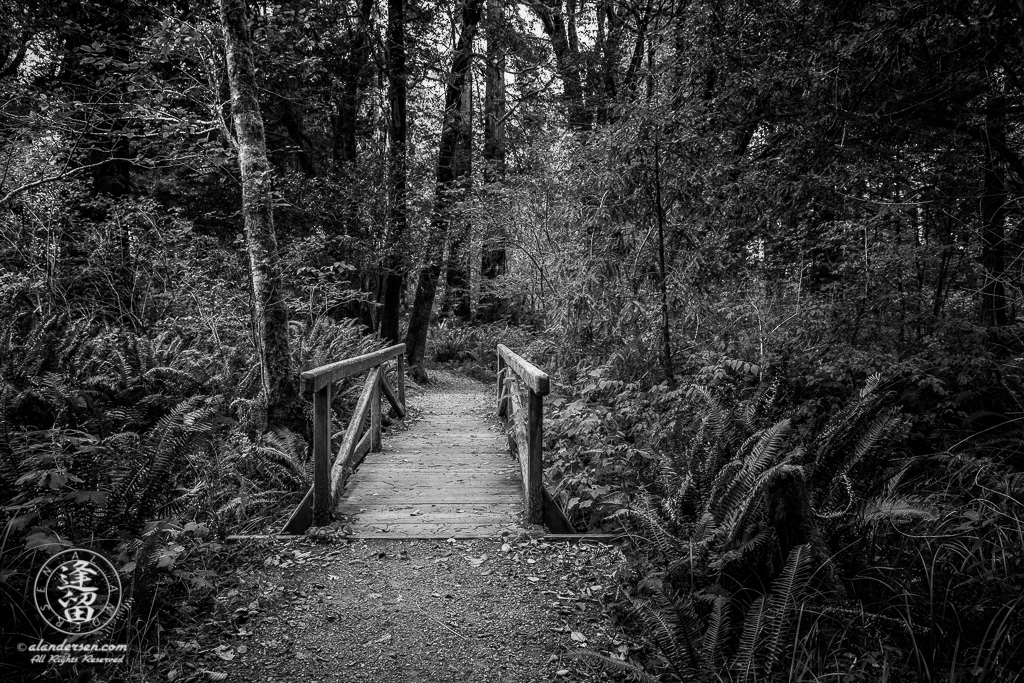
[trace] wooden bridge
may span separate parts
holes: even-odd
[[[490,417],[495,408],[481,391],[468,388],[422,394],[418,417],[405,429],[381,438],[381,403],[386,400],[398,419],[407,414],[403,343],[372,353],[319,367],[301,374],[301,392],[312,397],[314,414],[313,485],[281,531],[294,534],[340,519],[350,536],[362,538],[471,538],[516,532],[530,525],[543,525],[555,533],[572,533],[572,528],[543,487],[542,439],[543,433],[543,397],[549,393],[548,375],[501,344],[497,348],[496,416],[505,421],[505,435]],[[332,458],[331,398],[334,382],[365,373],[365,382],[339,446]]]

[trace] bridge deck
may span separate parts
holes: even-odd
[[[505,440],[492,420],[487,419],[490,402],[481,389],[463,387],[419,393],[409,400],[413,407],[420,409],[419,416],[411,420],[408,429],[383,437],[383,453],[369,453],[350,479],[340,498],[337,512],[347,519],[347,526],[354,537],[413,538],[464,538],[492,536],[522,530],[523,508],[521,477],[518,464],[508,453]]]

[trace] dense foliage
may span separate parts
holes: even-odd
[[[994,0],[692,1],[352,2],[238,5],[39,0],[0,3],[9,20],[0,30],[0,489],[6,521],[0,579],[18,631],[34,630],[28,583],[40,558],[70,544],[91,543],[114,557],[136,605],[119,628],[140,629],[152,607],[215,582],[225,534],[266,528],[308,487],[308,409],[289,392],[297,371],[409,337],[418,363],[453,363],[482,380],[493,380],[493,346],[504,342],[553,374],[556,390],[547,403],[546,474],[554,495],[579,530],[628,530],[632,563],[617,614],[650,644],[638,664],[615,652],[598,664],[659,680],[1013,680],[1024,667],[1021,637],[1024,371],[1021,334],[1024,171],[1024,5]],[[249,83],[228,65],[249,50]],[[225,44],[226,7],[244,20]],[[264,299],[287,310],[280,326],[265,314]],[[352,393],[342,386],[334,406],[341,417]],[[239,83],[257,93],[241,113]],[[245,164],[254,151],[268,160],[264,171]]]

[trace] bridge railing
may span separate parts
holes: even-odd
[[[300,392],[304,395],[312,395],[314,416],[313,439],[314,476],[312,486],[282,529],[282,533],[301,533],[311,525],[322,526],[330,523],[339,496],[351,474],[368,452],[379,452],[381,448],[381,395],[388,400],[400,418],[405,416],[404,343],[375,352],[321,366],[300,374]],[[367,371],[367,376],[336,456],[331,461],[331,393],[335,381]],[[396,388],[392,388],[386,377],[386,363],[393,359],[397,361]],[[362,431],[368,417],[370,427]]]
[[[526,519],[528,523],[543,524],[545,520],[542,449],[543,437],[543,397],[549,393],[549,378],[547,374],[503,345],[497,344],[497,408],[498,416],[507,420],[508,435],[521,465]],[[523,389],[526,389],[526,405],[523,405]]]

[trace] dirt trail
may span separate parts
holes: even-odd
[[[611,654],[626,653],[626,647],[611,629],[598,597],[613,588],[612,575],[622,559],[617,549],[608,546],[544,543],[520,531],[485,539],[427,540],[345,539],[338,531],[258,549],[267,556],[263,566],[239,573],[231,583],[236,587],[221,598],[234,613],[234,621],[224,626],[224,639],[218,647],[202,646],[200,662],[187,665],[194,679],[253,681],[331,681],[418,682],[563,681],[596,680],[565,654],[582,647]],[[419,411],[445,409],[446,395],[484,392],[484,386],[461,377],[432,372],[434,386],[411,391],[410,405]]]

